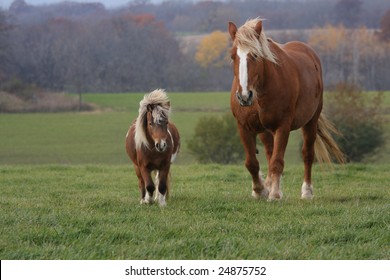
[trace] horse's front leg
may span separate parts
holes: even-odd
[[[142,195],[144,196],[141,199],[141,204],[149,204],[153,203],[153,195],[155,190],[155,186],[151,176],[151,171],[149,170],[145,167],[140,167],[140,171],[143,181],[145,185],[145,191]]]
[[[242,142],[243,143],[246,157],[245,165],[252,177],[252,196],[257,199],[262,197],[267,198],[269,193],[268,189],[265,188],[260,169],[259,163],[256,157],[256,133],[247,130],[243,128],[239,125],[239,130]]]
[[[270,169],[271,164],[270,164],[273,152],[274,143],[274,139],[272,133],[267,130],[259,134],[259,137],[262,142],[264,146],[266,156],[268,165],[268,169],[267,176],[265,182],[265,187],[270,190],[271,190],[272,183],[271,176],[271,167]]]
[[[168,180],[169,170],[169,166],[165,166],[165,167],[157,172],[156,177],[156,184],[158,184],[158,191],[156,196],[156,200],[157,200],[160,206],[166,206],[166,200],[168,193]]]
[[[272,156],[270,162],[270,167],[272,184],[271,191],[269,195],[269,200],[278,200],[282,198],[281,183],[281,178],[284,168],[284,156],[286,148],[288,141],[290,131],[289,128],[280,128],[275,132],[274,139],[274,146]]]

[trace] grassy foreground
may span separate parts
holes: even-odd
[[[318,259],[390,259],[390,212],[389,165],[349,165],[330,171],[315,167],[314,173],[315,198],[311,201],[303,201],[299,199],[303,167],[291,165],[286,167],[283,182],[284,199],[279,202],[254,201],[250,195],[250,180],[244,166],[201,165],[173,165],[172,170],[172,191],[167,207],[139,205],[139,197],[135,175],[130,165],[58,165],[12,166],[2,165],[0,169],[0,259]]]

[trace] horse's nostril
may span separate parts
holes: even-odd
[[[248,98],[249,100],[253,98],[253,92],[251,89],[249,92],[249,97]]]
[[[160,144],[158,143],[156,143],[155,146],[158,150],[160,148]]]

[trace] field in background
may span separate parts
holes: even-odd
[[[128,128],[138,113],[139,102],[144,94],[84,94],[82,99],[86,102],[93,102],[102,108],[98,111],[82,113],[30,114],[3,114],[0,118],[1,135],[0,140],[0,164],[38,164],[55,163],[78,164],[82,163],[105,164],[121,164],[129,162],[124,149],[124,138]],[[172,108],[172,119],[178,127],[181,135],[182,146],[180,154],[177,159],[177,164],[190,164],[195,162],[195,157],[187,150],[187,142],[192,136],[199,118],[206,115],[222,115],[230,110],[229,93],[170,93]],[[300,130],[292,133],[286,155],[287,164],[301,162],[299,147],[301,136]],[[261,161],[266,161],[261,152]]]

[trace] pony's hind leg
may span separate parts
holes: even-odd
[[[302,128],[303,136],[303,140],[302,155],[304,163],[304,181],[301,188],[301,199],[311,199],[313,196],[313,187],[311,179],[312,164],[313,164],[315,154],[314,149],[314,144],[316,139],[317,125],[317,119],[313,119]]]
[[[240,136],[243,143],[246,157],[245,165],[252,177],[252,196],[257,199],[262,198],[260,197],[267,198],[270,191],[265,187],[262,177],[259,163],[256,157],[256,134],[246,130],[239,125]]]

